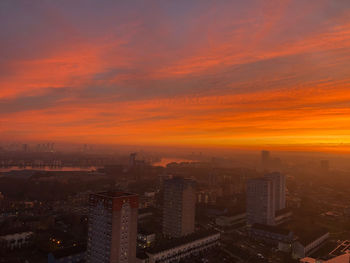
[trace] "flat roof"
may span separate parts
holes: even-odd
[[[0,236],[4,237],[5,236],[12,235],[16,235],[20,234],[27,233],[31,232],[29,227],[24,226],[22,227],[14,228],[10,228],[3,226],[1,226]]]
[[[138,194],[129,193],[120,191],[105,191],[107,192],[103,192],[92,194],[95,195],[111,198],[116,198],[123,197],[134,196]]]
[[[142,252],[138,252],[136,256],[138,259],[148,259],[148,255],[146,253]]]
[[[269,182],[273,180],[274,179],[263,177],[256,177],[254,178],[248,179],[248,182]]]
[[[204,238],[214,235],[219,234],[219,232],[212,230],[208,230],[204,231],[196,232],[187,236],[165,240],[162,240],[153,247],[145,251],[151,254],[155,254],[158,253],[175,248],[188,243]]]
[[[53,252],[52,251],[53,256],[57,259],[66,257],[82,253],[86,251],[86,245],[78,245],[76,246],[70,247],[57,250]]]
[[[293,211],[289,208],[287,207],[276,211],[275,214],[275,216],[278,216],[286,214],[291,212]]]
[[[252,229],[260,230],[272,233],[274,233],[282,235],[288,236],[292,231],[288,229],[276,226],[273,226],[261,224],[255,223],[257,224],[253,224]]]
[[[296,234],[298,238],[298,240],[302,245],[306,246],[325,235],[330,232],[328,230],[328,229],[323,227],[319,227],[307,226],[307,228],[303,229],[299,229],[295,231]]]

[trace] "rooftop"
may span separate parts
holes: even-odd
[[[195,183],[195,180],[194,180],[190,178],[179,176],[174,176],[174,177],[166,179],[165,178],[165,182],[176,183]]]
[[[247,181],[249,182],[270,182],[271,180],[270,178],[260,177],[255,177],[257,178],[252,178]]]
[[[219,234],[219,232],[211,230],[208,230],[204,231],[196,232],[190,235],[179,238],[170,239],[164,240],[162,240],[153,247],[147,250],[147,252],[151,254],[155,254],[164,251],[180,246],[187,243],[190,243],[197,240],[217,234]]]
[[[102,192],[94,194],[95,195],[111,198],[117,198],[122,197],[135,196],[136,194],[129,193],[120,191],[109,191],[107,192]]]
[[[138,259],[148,259],[148,257],[146,253],[142,252],[138,252],[136,256]]]
[[[262,230],[268,232],[274,233],[287,236],[288,235],[291,233],[291,230],[284,228],[276,226],[273,226],[261,224],[254,224],[252,227],[252,229]]]
[[[289,208],[285,208],[283,209],[278,210],[275,212],[275,216],[279,216],[290,213],[293,211]]]
[[[138,234],[145,235],[150,235],[155,233],[155,230],[151,227],[152,228],[142,227],[138,227]]]
[[[12,228],[5,228],[1,229],[0,234],[0,236],[15,235],[17,234],[28,233],[30,232],[30,228],[28,227],[22,226],[24,227]]]
[[[56,259],[61,258],[67,257],[73,255],[79,254],[85,252],[86,250],[86,245],[77,245],[79,246],[75,246],[62,249],[57,250],[51,253],[53,254],[53,255]]]
[[[330,232],[326,228],[320,227],[311,227],[311,229],[309,225],[307,229],[304,229],[296,230],[296,235],[298,236],[299,240],[300,243],[305,246],[309,244]]]

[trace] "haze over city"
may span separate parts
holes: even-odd
[[[0,0],[0,263],[350,263],[350,0],[127,0]]]

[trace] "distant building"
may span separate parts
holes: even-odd
[[[27,231],[29,232],[12,232],[14,233],[9,232],[0,236],[0,247],[1,247],[6,250],[13,250],[23,248],[31,244],[33,240],[33,236],[34,234],[35,233]]]
[[[300,262],[303,263],[349,263],[350,261],[350,242],[349,240],[345,240],[341,242],[338,242],[337,246],[327,255],[321,258],[317,258],[317,259],[309,257],[304,258],[300,259]]]
[[[154,192],[145,192],[144,195],[140,196],[139,199],[139,207],[142,208],[155,207],[156,203],[156,193]]]
[[[216,225],[222,227],[228,227],[241,226],[246,224],[246,212],[244,211],[239,211],[241,212],[233,213],[228,215],[222,216],[217,217],[215,220]]]
[[[264,149],[261,153],[261,158],[262,168],[265,170],[269,168],[270,162],[270,152],[265,150]]]
[[[136,163],[136,159],[137,153],[131,153],[129,159],[129,166],[130,168],[134,167]]]
[[[151,208],[139,208],[138,213],[138,220],[141,221],[145,219],[147,219],[153,216],[154,213],[152,212],[155,211]]]
[[[216,189],[204,190],[198,191],[196,194],[197,203],[211,204],[215,204],[216,202],[217,196],[221,196],[222,191],[221,187],[220,189]],[[221,194],[220,192],[221,189]]]
[[[294,234],[291,230],[284,228],[283,228],[276,226],[271,226],[260,224],[254,224],[250,229],[249,233],[251,238],[259,240],[261,240],[276,247],[281,251],[290,252],[292,248],[292,244],[294,240]]]
[[[28,152],[29,151],[29,147],[28,144],[23,144],[22,147],[23,152]]]
[[[247,224],[251,225],[256,223],[270,225],[275,225],[275,194],[274,181],[267,178],[255,178],[247,181]]]
[[[196,201],[195,188],[195,183],[193,180],[180,177],[174,177],[173,179],[169,179],[164,181],[163,211],[163,234],[167,236],[174,237],[179,237],[183,236],[188,235],[194,232],[195,226],[195,205]]]
[[[150,247],[155,241],[156,235],[153,231],[149,231],[146,229],[142,229],[138,231],[137,240],[137,246],[142,249]]]
[[[102,192],[104,193],[92,194],[91,193],[89,201],[90,205],[89,216],[89,230],[88,237],[87,262],[91,263],[95,263],[99,262],[108,263],[116,262],[121,263],[135,263],[136,259],[137,222],[138,216],[138,196],[134,194],[119,192]]]
[[[61,249],[60,249],[48,254],[48,263],[76,263],[85,262],[86,252],[86,246],[75,246],[67,248]]]
[[[149,263],[149,259],[148,255],[144,252],[143,251],[139,251],[137,254],[136,259],[136,263]]]
[[[183,237],[169,240],[165,241],[146,251],[149,258],[149,263],[161,263],[178,262],[184,259],[213,248],[219,245],[220,239],[220,233],[212,231],[207,231],[203,232],[199,232]]]

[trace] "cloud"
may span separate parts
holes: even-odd
[[[253,144],[274,143],[279,144],[306,143],[308,139],[320,143],[327,134],[348,140],[345,134],[349,133],[349,108],[350,28],[350,1],[315,0],[307,1],[203,1],[197,3],[186,1],[133,1],[124,2],[87,0],[81,1],[5,1],[0,2],[0,48],[4,55],[0,60],[0,134],[5,139],[23,139],[54,138],[108,143],[133,142],[144,144],[170,144],[176,142],[186,144]]]

